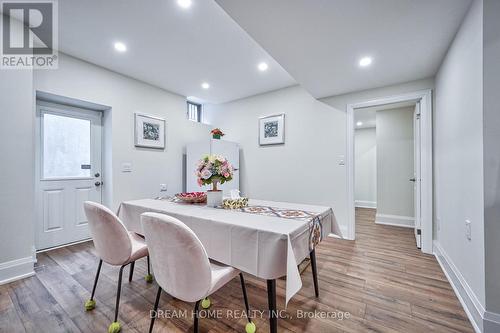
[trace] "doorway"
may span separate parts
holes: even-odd
[[[431,89],[417,92],[382,98],[348,105],[347,110],[347,168],[348,190],[348,227],[347,238],[355,240],[355,146],[355,110],[381,107],[392,104],[401,103],[412,103],[414,107],[412,128],[415,138],[413,149],[414,171],[414,176],[408,179],[411,183],[411,191],[414,197],[413,206],[414,211],[413,224],[416,242],[424,253],[432,253],[432,146],[432,94]]]
[[[415,222],[419,220],[419,194],[417,194],[419,173],[417,166],[419,165],[419,146],[415,144],[419,139],[419,102],[415,101],[404,102],[354,109],[354,116],[355,127],[354,136],[355,145],[354,154],[354,161],[355,205],[357,211],[361,211],[365,214],[356,214],[356,223],[358,223],[358,216],[365,215],[373,216],[372,223],[415,229],[415,246],[421,248],[419,226]]]
[[[83,202],[88,200],[102,203],[102,133],[101,112],[37,100],[36,111],[36,130],[35,134],[36,142],[36,209],[35,244],[36,250],[41,250],[88,239],[90,235],[88,224],[83,210]]]

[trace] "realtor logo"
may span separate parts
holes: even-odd
[[[57,3],[54,1],[2,1],[1,6],[3,16],[2,20],[1,45],[2,46],[0,68],[5,69],[16,69],[25,68],[48,69],[57,68],[57,44],[58,40],[57,31]]]

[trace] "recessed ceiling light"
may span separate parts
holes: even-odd
[[[268,68],[268,64],[264,62],[262,62],[258,64],[258,69],[261,71],[266,71]]]
[[[359,62],[359,66],[364,67],[365,67],[369,66],[372,62],[372,58],[370,57],[365,57],[361,58]]]
[[[363,124],[363,122],[359,121],[355,124],[358,126],[362,126]]]
[[[115,42],[114,45],[115,50],[119,52],[123,52],[127,51],[127,48],[125,44],[121,42]]]
[[[181,7],[186,9],[190,7],[192,4],[192,0],[177,0],[177,4]]]
[[[206,82],[205,82],[201,84],[201,87],[204,89],[208,89],[210,88],[210,84]]]

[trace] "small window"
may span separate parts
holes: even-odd
[[[201,118],[202,106],[203,105],[195,103],[188,101],[187,102],[187,118],[192,121],[199,122],[201,122]]]

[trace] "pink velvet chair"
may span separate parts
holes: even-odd
[[[195,302],[194,313],[194,332],[198,332],[198,310],[200,301],[208,300],[208,296],[215,292],[234,278],[239,275],[248,319],[245,329],[249,333],[255,332],[256,327],[249,317],[249,307],[243,275],[235,268],[210,261],[206,252],[201,242],[192,230],[183,223],[177,219],[163,214],[153,213],[143,213],[140,218],[150,254],[156,281],[159,285],[149,332],[152,332],[162,289],[171,296],[186,302]]]
[[[114,321],[109,327],[108,332],[119,332],[121,327],[118,321],[118,316],[123,268],[130,263],[129,282],[132,280],[135,261],[140,258],[147,257],[148,274],[145,279],[148,283],[153,281],[150,271],[149,255],[147,245],[143,238],[133,232],[129,232],[121,221],[111,210],[100,204],[88,201],[84,203],[84,210],[87,217],[92,237],[97,254],[100,258],[90,300],[85,303],[85,307],[87,311],[91,310],[95,308],[95,303],[94,296],[101,268],[103,261],[114,266],[120,266]]]

